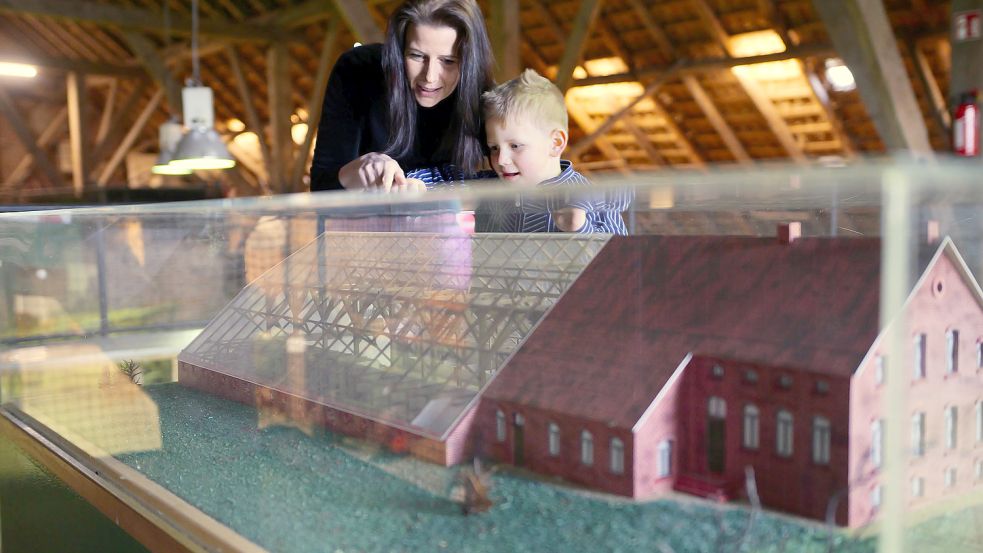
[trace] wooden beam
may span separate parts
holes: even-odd
[[[738,138],[707,94],[695,76],[686,74],[683,78],[684,84],[717,133],[721,138],[731,154],[737,162],[743,165],[752,165],[753,161]]]
[[[672,70],[678,75],[687,74],[697,74],[716,71],[742,65],[747,65],[800,58],[837,56],[836,52],[831,46],[819,44],[799,47],[778,53],[736,58],[722,58],[699,60],[681,60],[671,65],[642,68],[632,72],[623,73],[600,77],[590,77],[573,81],[571,87],[637,81],[647,78],[656,78],[667,71]]]
[[[0,13],[8,13],[76,21],[152,32],[160,34],[167,32],[178,35],[189,35],[191,30],[190,18],[181,14],[173,14],[170,27],[165,26],[160,14],[156,11],[127,7],[122,7],[81,0],[0,0]],[[201,36],[218,36],[248,42],[268,42],[283,39],[276,30],[270,27],[253,25],[249,23],[204,19],[200,21],[199,32]]]
[[[594,139],[593,143],[601,152],[606,157],[624,174],[628,175],[632,172],[626,167],[627,163],[618,149],[609,142],[603,136],[599,136]],[[569,116],[586,132],[591,132],[598,126],[592,122],[592,118],[575,102],[567,101],[567,107]],[[566,155],[572,158],[576,157],[580,154],[574,154],[569,147]]]
[[[88,111],[87,92],[84,81],[84,74],[69,72],[66,78],[67,96],[73,186],[76,198],[81,198],[84,191],[89,169]]]
[[[644,100],[651,97],[662,85],[674,76],[674,71],[670,70],[665,72],[646,86],[643,92],[618,111],[612,115],[600,125],[593,129],[589,135],[583,138],[569,148],[570,155],[577,156],[594,143],[598,138],[604,134],[621,119],[628,115],[635,106]]]
[[[708,27],[710,36],[720,47],[724,54],[729,54],[729,40],[730,36],[721,23],[712,8],[706,0],[691,0],[692,5],[703,23]]]
[[[289,177],[287,169],[291,159],[293,146],[291,135],[291,105],[290,84],[288,66],[289,60],[286,46],[280,42],[270,46],[267,52],[267,82],[271,152],[269,169],[271,189],[276,193],[283,193],[290,190],[291,183],[286,182]]]
[[[269,185],[272,180],[270,149],[266,136],[265,127],[262,123],[257,113],[250,89],[241,66],[240,58],[234,47],[228,46],[225,51],[229,62],[229,67],[233,75],[245,112],[247,128],[253,131],[257,136],[261,157],[265,171],[256,175],[265,194],[271,194]]]
[[[99,188],[104,188],[113,174],[122,162],[136,140],[142,132],[150,118],[158,108],[166,92],[161,87],[156,92],[141,112],[125,137],[102,170],[97,179],[97,184]]]
[[[154,81],[165,90],[165,94],[170,112],[174,114],[182,113],[181,85],[167,66],[164,59],[159,53],[151,41],[144,36],[134,31],[124,31],[122,34],[134,55],[141,63]]]
[[[624,118],[622,122],[629,132],[634,136],[637,143],[642,149],[654,164],[662,166],[669,164],[653,144],[649,136],[629,118]]]
[[[305,170],[308,165],[308,160],[321,116],[324,95],[333,59],[336,53],[335,48],[339,32],[339,25],[337,19],[333,19],[330,24],[323,41],[310,99],[307,104],[307,131],[304,141],[300,146],[295,158],[289,181],[295,191],[302,191],[300,186]]]
[[[0,59],[7,61],[20,61],[43,68],[63,72],[74,71],[94,75],[107,75],[123,77],[141,77],[141,72],[136,68],[124,65],[118,65],[107,63],[76,59],[52,57],[37,53],[32,53],[28,55],[7,51],[0,51]]]
[[[852,159],[857,157],[857,149],[850,136],[837,114],[826,90],[819,78],[815,66],[815,60],[804,60],[803,65],[807,82],[810,86],[813,98],[822,106],[826,118],[834,134],[840,143],[846,158]]]
[[[22,117],[18,109],[4,88],[0,87],[0,112],[8,121],[24,147],[38,165],[39,165],[53,187],[64,187],[64,182],[59,172],[33,135],[28,124]]]
[[[566,92],[570,87],[573,81],[573,72],[580,59],[592,26],[600,11],[601,0],[581,0],[579,8],[566,42],[565,49],[558,67],[556,82],[561,91]]]
[[[951,117],[946,100],[935,77],[928,59],[923,51],[916,42],[909,42],[906,46],[913,59],[916,76],[926,93],[932,107],[933,119],[942,135],[946,137],[947,141],[951,140]]]
[[[786,122],[778,112],[772,101],[762,89],[755,79],[739,73],[733,73],[758,110],[781,145],[792,159],[798,163],[806,163],[806,158],[802,148],[793,135]]]
[[[490,12],[491,24],[489,29],[494,55],[497,63],[496,80],[500,82],[504,82],[517,76],[521,70],[520,63],[520,41],[521,37],[519,0],[490,0],[491,7]]]
[[[93,166],[98,166],[106,157],[110,155],[112,147],[122,136],[126,126],[128,123],[127,118],[129,114],[135,107],[141,98],[148,85],[147,81],[140,81],[131,91],[123,103],[121,108],[116,109],[111,123],[105,137],[95,145],[91,158]]]
[[[679,147],[685,151],[690,159],[693,166],[702,170],[706,170],[706,163],[702,156],[696,148],[688,138],[683,130],[669,113],[667,109],[655,95],[650,98],[655,108],[655,112],[663,118],[665,126],[676,136],[679,143]]]
[[[115,107],[116,99],[119,89],[119,79],[113,79],[110,84],[107,92],[102,111],[100,116],[100,120],[95,137],[94,144],[100,144],[106,137],[110,128]]]
[[[49,122],[37,139],[37,143],[38,147],[43,149],[54,143],[55,138],[62,136],[66,126],[68,109],[64,105]],[[20,159],[14,169],[7,177],[0,189],[14,187],[18,186],[30,173],[35,164],[35,157],[30,151],[27,155]]]
[[[888,150],[907,150],[916,155],[926,158],[934,157],[925,124],[898,48],[883,2],[873,2],[862,0],[813,0],[813,6],[821,17],[834,44],[855,78],[859,92],[881,138]]]
[[[627,0],[627,1],[649,34],[667,57],[671,60],[677,59],[678,55],[670,39],[664,30],[654,19],[649,11],[648,7],[640,0]]]
[[[376,23],[372,16],[368,6],[363,2],[359,0],[333,0],[334,6],[358,41],[364,43],[380,43],[384,41],[384,36],[382,31]]]

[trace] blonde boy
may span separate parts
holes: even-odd
[[[491,166],[502,180],[521,187],[542,186],[582,186],[591,184],[584,176],[574,170],[571,163],[560,158],[568,143],[568,118],[563,95],[554,84],[531,69],[527,69],[518,77],[500,85],[482,95],[482,106]],[[608,232],[626,235],[626,229],[618,211],[610,211],[614,206],[602,205],[595,201],[574,201],[562,208],[540,213],[540,217],[527,216],[516,231],[529,232],[557,230],[577,232]]]

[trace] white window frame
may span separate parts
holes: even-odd
[[[880,485],[876,485],[870,492],[870,501],[873,508],[879,509],[882,499],[882,489]]]
[[[979,443],[983,443],[983,400],[981,400],[976,402],[975,409],[976,430],[975,434],[976,442]]]
[[[610,469],[613,474],[624,474],[624,462],[625,458],[624,449],[624,442],[619,438],[613,437],[610,442],[610,448],[609,452],[610,460]]]
[[[790,411],[782,409],[776,415],[776,452],[779,456],[786,457],[791,457],[794,452],[794,417]]]
[[[831,431],[831,423],[826,417],[818,416],[813,417],[813,462],[817,464],[826,465],[830,463]]]
[[[955,467],[949,467],[945,469],[944,476],[944,488],[952,488],[956,486],[957,480],[957,472]]]
[[[977,365],[977,369],[983,368],[983,340],[978,340],[976,343],[976,351]]]
[[[726,402],[723,398],[716,396],[711,396],[708,401],[708,414],[710,418],[726,419]]]
[[[956,329],[949,329],[946,333],[946,374],[954,374],[958,372],[959,331]]]
[[[958,410],[956,406],[947,406],[944,412],[944,437],[945,449],[950,450],[955,449],[958,445]]]
[[[975,481],[979,481],[983,480],[983,459],[977,459],[974,464],[974,469]]]
[[[924,479],[921,477],[913,477],[911,480],[911,496],[914,498],[918,498],[923,497],[924,493]]]
[[[757,450],[760,446],[760,411],[754,404],[748,404],[744,406],[743,419],[742,445],[747,449],[752,449]]]
[[[884,430],[884,422],[879,419],[871,422],[871,434],[870,457],[872,465],[879,468],[883,462]]]
[[[548,426],[548,447],[549,455],[554,457],[560,455],[560,431],[559,427],[556,423],[550,422]]]
[[[911,452],[914,457],[922,457],[925,453],[925,433],[926,427],[925,422],[926,416],[924,412],[917,412],[912,415],[911,424]]]
[[[584,429],[581,434],[581,443],[580,454],[581,464],[589,466],[592,466],[594,462],[594,445],[592,433]]]
[[[496,411],[496,439],[500,442],[504,442],[506,439],[506,420],[505,413],[500,409]]]
[[[877,385],[882,385],[885,380],[885,357],[879,353],[875,358],[875,381]]]
[[[662,478],[670,476],[672,472],[672,456],[673,442],[670,440],[662,440],[657,447],[657,477]]]
[[[914,353],[913,372],[913,379],[918,380],[926,378],[926,374],[927,370],[926,365],[927,361],[926,357],[927,341],[927,335],[924,333],[919,333],[914,336],[913,343]]]

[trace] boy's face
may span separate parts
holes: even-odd
[[[532,118],[519,116],[507,119],[495,117],[486,120],[486,138],[490,153],[491,165],[501,179],[512,184],[526,186],[533,186],[560,174],[560,156],[567,143],[566,133],[560,129],[546,130]]]

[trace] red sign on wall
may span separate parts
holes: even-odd
[[[981,10],[971,10],[954,14],[953,19],[954,41],[961,42],[980,39],[981,33]]]

